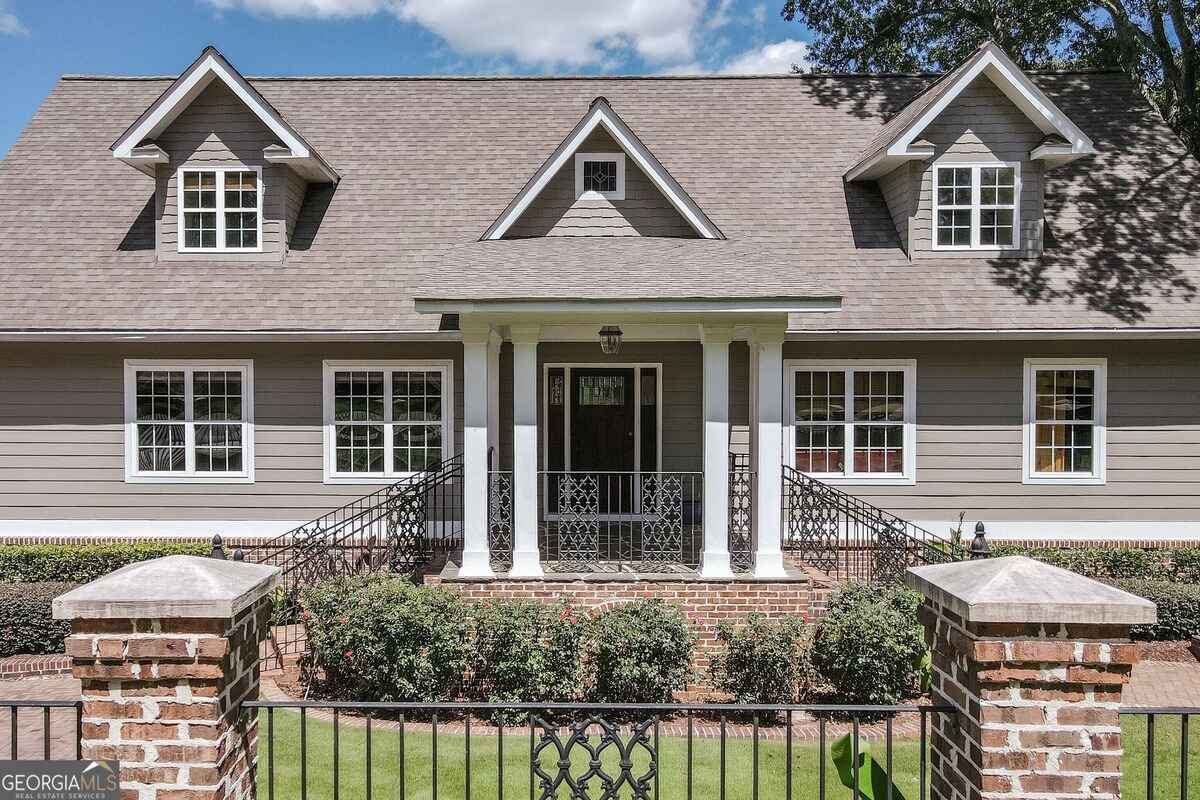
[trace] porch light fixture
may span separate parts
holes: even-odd
[[[607,355],[614,355],[619,352],[623,333],[621,329],[617,326],[606,325],[599,331],[602,352]]]

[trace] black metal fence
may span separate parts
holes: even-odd
[[[82,759],[82,739],[83,703],[79,700],[46,700],[24,699],[20,700],[0,700],[0,708],[4,709],[8,718],[8,749],[6,754],[0,747],[0,759],[21,760]]]
[[[893,778],[883,800],[895,794],[925,800],[928,784],[930,715],[952,712],[947,706],[914,706],[498,704],[492,703],[369,703],[300,701],[246,703],[259,713],[259,798],[419,797],[576,798],[725,798],[727,791],[745,797],[826,797],[872,785],[880,769]]]
[[[783,469],[782,507],[783,545],[801,560],[841,580],[882,581],[900,580],[908,566],[964,560],[969,552],[962,544],[940,536],[785,465]]]
[[[1122,748],[1121,759],[1122,776],[1121,795],[1128,800],[1154,800],[1158,798],[1177,798],[1181,800],[1200,794],[1200,772],[1188,769],[1192,754],[1200,749],[1200,733],[1190,724],[1190,718],[1200,713],[1200,707],[1127,707],[1121,709]]]

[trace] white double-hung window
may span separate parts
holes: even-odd
[[[796,470],[824,479],[843,479],[860,483],[912,483],[915,479],[915,431],[916,363],[911,360],[889,360],[881,361],[785,361],[789,400],[787,411],[790,461]]]
[[[430,469],[452,454],[453,419],[452,361],[325,361],[324,367],[325,477],[328,482],[368,482],[378,480],[393,480]]]
[[[1020,180],[1019,163],[993,163],[989,164],[936,164],[933,171],[933,247],[940,250],[1011,249],[1019,247],[1019,214]]]
[[[1035,484],[1102,484],[1105,480],[1106,413],[1106,359],[1047,359],[1031,358],[1024,361],[1024,482]]]
[[[177,172],[178,214],[178,250],[182,253],[262,252],[262,200],[261,169],[240,167],[213,169],[182,168]]]
[[[253,480],[253,369],[251,361],[129,360],[125,362],[126,479],[131,482],[249,482]]]

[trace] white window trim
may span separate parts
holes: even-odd
[[[181,253],[201,254],[224,253],[263,253],[263,201],[265,190],[261,166],[238,166],[220,167],[190,166],[178,168],[176,175],[177,251]],[[252,248],[230,248],[225,246],[225,231],[224,177],[226,172],[247,172],[255,172],[257,185],[257,215],[258,227],[257,246]],[[214,248],[192,247],[185,247],[184,220],[184,174],[200,172],[215,172],[217,176],[216,239],[218,246]],[[189,213],[196,213],[194,209]]]
[[[577,200],[625,200],[625,187],[626,157],[624,152],[608,153],[577,153],[575,155],[575,196]],[[583,191],[583,169],[585,161],[611,161],[616,163],[616,190],[612,192]]]
[[[390,484],[419,473],[394,471],[392,424],[393,405],[391,372],[395,370],[428,371],[441,371],[443,384],[443,417],[442,421],[443,459],[451,457],[454,453],[454,362],[449,359],[428,360],[323,360],[322,400],[323,404],[323,479],[325,484],[354,485]],[[346,370],[374,370],[384,372],[384,473],[341,473],[336,470],[336,460],[334,406],[334,372]]]
[[[254,483],[254,437],[254,385],[253,360],[145,359],[125,359],[124,364],[125,449],[125,482],[130,483],[190,483],[213,484]],[[138,370],[181,370],[185,372],[185,422],[185,435],[186,470],[181,472],[145,472],[138,469],[137,454],[136,376]],[[242,428],[243,470],[239,472],[196,472],[195,467],[195,429],[192,373],[205,370],[222,371],[240,371],[242,375]]]
[[[916,359],[866,359],[784,360],[785,378],[784,418],[784,463],[790,466],[794,464],[795,446],[795,379],[797,371],[814,370],[850,370],[861,371],[878,370],[903,371],[905,383],[903,435],[903,453],[905,468],[903,475],[880,475],[876,473],[811,473],[813,477],[831,485],[880,486],[915,485],[917,472],[916,449],[917,424],[916,419],[917,401]],[[846,428],[845,443],[845,462],[848,471],[853,469],[853,382],[848,374],[846,384],[846,421],[842,423]]]
[[[1107,397],[1107,358],[1026,358],[1024,362],[1023,379],[1023,483],[1033,485],[1104,485],[1106,481]],[[1093,417],[1093,473],[1041,473],[1034,471],[1035,460],[1035,437],[1036,391],[1035,370],[1074,369],[1089,368],[1095,370],[1095,387]]]
[[[931,222],[931,242],[933,250],[946,251],[1011,252],[1022,250],[1022,243],[1020,221],[1020,211],[1022,195],[1022,185],[1021,162],[1003,161],[986,161],[964,162],[946,158],[934,162],[930,178],[932,207]],[[981,198],[980,173],[982,168],[1009,167],[1014,169],[1013,244],[1008,246],[984,245],[980,244]],[[941,207],[938,201],[938,168],[970,168],[972,172],[971,227],[971,245],[938,245],[938,213]],[[988,210],[998,208],[1007,210],[1007,206],[988,206]],[[948,207],[963,210],[959,205]]]

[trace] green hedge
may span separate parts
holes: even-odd
[[[689,677],[694,638],[681,609],[657,599],[626,602],[598,614],[592,621],[587,635],[592,697],[593,701],[605,703],[665,703],[671,701],[673,691],[685,688]]]
[[[811,629],[798,617],[771,619],[758,612],[751,612],[739,625],[729,621],[720,622],[717,631],[717,640],[724,648],[713,656],[709,667],[714,687],[733,696],[737,703],[764,704],[790,704],[805,696],[814,678],[810,657]]]
[[[0,583],[0,620],[0,656],[54,654],[65,652],[64,639],[70,632],[70,622],[66,620],[56,620],[52,618],[51,605],[53,599],[75,587],[72,583],[41,582],[37,583]]]
[[[1119,582],[1118,586],[1124,590],[1145,598],[1155,603],[1158,611],[1158,620],[1156,624],[1134,626],[1132,633],[1132,639],[1171,641],[1187,639],[1200,633],[1200,584],[1180,583],[1167,580],[1132,579]]]
[[[206,555],[211,552],[211,545],[202,543],[159,541],[132,543],[109,543],[78,545],[32,545],[16,544],[0,545],[0,582],[24,583],[43,582],[87,583],[128,564],[174,554]]]
[[[1167,580],[1182,583],[1200,583],[1200,548],[1169,548],[1155,549],[1083,547],[1035,548],[1012,544],[999,543],[991,546],[992,557],[1024,555],[1100,580],[1113,581],[1136,579]]]

